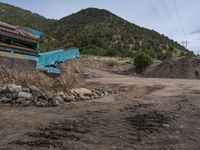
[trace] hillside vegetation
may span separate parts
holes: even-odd
[[[40,50],[49,50],[57,48],[75,46],[80,48],[81,53],[88,54],[106,56],[130,57],[134,57],[137,53],[141,51],[149,55],[153,58],[162,60],[173,56],[186,55],[191,55],[192,53],[187,50],[176,42],[163,35],[161,35],[155,31],[143,28],[129,22],[117,16],[106,10],[98,9],[94,8],[90,8],[82,10],[76,13],[65,17],[59,20],[48,19],[39,15],[23,9],[6,4],[0,3],[0,20],[14,25],[18,25],[31,27],[42,31],[45,33],[43,38],[41,40],[41,46]]]

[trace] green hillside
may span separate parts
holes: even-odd
[[[136,52],[143,51],[155,58],[161,59],[161,60],[172,56],[173,55],[184,55],[192,53],[183,47],[169,38],[154,31],[143,28],[129,22],[117,16],[106,10],[98,9],[94,8],[90,8],[82,10],[76,13],[58,20],[47,19],[39,15],[23,9],[6,4],[0,3],[0,20],[11,24],[31,27],[42,31],[46,34],[41,40],[41,49],[45,50],[63,47],[75,46],[80,47],[81,53],[88,54],[107,56],[114,56],[127,57],[134,56]]]
[[[55,21],[55,20],[46,19],[46,18],[39,15],[30,11],[26,10],[13,6],[6,4],[0,3],[0,20],[7,23],[15,25],[27,26],[29,27],[36,28],[36,29],[44,31],[44,32],[49,30],[49,28],[48,28],[51,23]]]

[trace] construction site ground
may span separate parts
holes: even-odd
[[[87,78],[82,86],[88,88],[94,87],[103,88],[108,90],[119,89],[100,99],[86,101],[82,101],[70,104],[65,104],[59,107],[39,108],[34,106],[28,107],[15,106],[0,104],[0,149],[22,150],[31,149],[38,149],[89,150],[150,150],[196,150],[200,149],[200,80],[172,79],[149,78],[137,77],[130,75],[124,75],[116,70],[115,71],[107,69],[106,72],[104,67],[92,67],[87,67],[87,70],[100,76],[97,78]]]

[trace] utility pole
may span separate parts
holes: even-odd
[[[190,43],[186,40],[187,41],[183,41],[181,42],[182,46],[184,46],[187,50],[188,43]]]

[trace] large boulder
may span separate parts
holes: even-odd
[[[51,103],[52,101],[51,106],[53,106],[54,107],[62,105],[64,101],[62,97],[58,96],[56,96],[52,99]]]
[[[12,101],[12,99],[5,97],[1,97],[0,100],[0,102],[5,103],[11,103]]]
[[[93,94],[91,90],[84,88],[73,88],[75,89],[71,89],[71,93],[75,94],[86,95],[92,95]]]
[[[18,94],[18,98],[22,98],[31,99],[33,97],[31,93],[23,92],[19,92]]]
[[[62,92],[58,92],[57,95],[58,96],[62,98],[65,102],[71,102],[76,100],[76,98],[73,94],[69,93],[67,93],[60,91]]]
[[[8,91],[11,92],[21,92],[22,90],[22,86],[14,84],[9,84],[7,87]]]
[[[74,95],[82,100],[92,99],[90,98],[93,96],[93,92],[91,90],[84,88],[74,88],[73,90],[72,88],[70,92]]]
[[[23,97],[19,98],[15,101],[16,106],[17,105],[28,106],[34,105],[33,104],[32,100],[25,98],[21,98]]]

